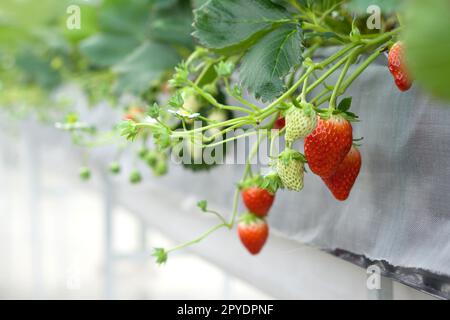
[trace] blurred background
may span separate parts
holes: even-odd
[[[51,130],[37,129],[35,123],[29,122],[20,127],[18,123],[2,124],[3,132],[0,142],[0,177],[1,181],[0,204],[0,299],[100,299],[105,298],[142,299],[258,299],[271,297],[252,286],[198,256],[188,252],[177,254],[166,266],[157,266],[150,255],[151,244],[170,246],[175,243],[159,231],[144,224],[135,214],[119,206],[114,209],[114,216],[108,216],[108,201],[101,192],[81,181],[77,175],[76,160],[71,162],[69,156],[71,145],[68,139],[59,139],[56,148],[42,142],[53,139],[44,136],[52,134]],[[109,219],[113,220],[110,231],[106,229]],[[157,214],[171,214],[164,208]],[[114,233],[110,238],[108,232]]]

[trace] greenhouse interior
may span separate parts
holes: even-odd
[[[280,300],[450,300],[450,69],[450,2],[441,0],[2,0],[0,4],[0,245],[0,300],[174,300],[173,315],[266,315],[289,308],[289,304],[277,305]],[[226,300],[254,302],[240,302],[213,304]],[[194,300],[205,301],[198,308]]]

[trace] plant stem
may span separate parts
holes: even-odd
[[[225,78],[224,81],[227,93],[238,101],[251,109],[256,112],[260,111],[260,108],[252,103],[242,98],[241,96],[235,95],[230,87],[228,79]]]
[[[329,106],[329,110],[334,110],[336,106],[336,100],[342,83],[347,73],[349,68],[353,61],[354,56],[352,55],[347,58],[347,61],[334,87],[330,100]]]
[[[220,109],[227,110],[235,111],[239,111],[250,114],[253,112],[245,108],[236,106],[232,106],[224,105],[218,102],[213,96],[208,93],[207,93],[199,87],[193,82],[189,80],[188,83],[195,91],[211,104],[216,107]]]
[[[179,250],[198,243],[215,231],[223,227],[227,227],[228,226],[226,223],[222,223],[213,227],[207,231],[197,238],[195,239],[180,245],[172,248],[166,251],[167,254],[174,251]]]

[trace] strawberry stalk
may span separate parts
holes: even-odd
[[[350,66],[356,57],[358,51],[355,51],[348,57],[346,62],[340,75],[334,87],[330,100],[329,105],[329,109],[330,113],[335,110],[336,106],[336,101],[342,82],[343,82],[346,75]]]
[[[163,248],[154,248],[152,255],[155,257],[158,264],[162,264],[166,262],[169,254],[173,252],[196,244],[200,242],[214,232],[224,227],[231,229],[234,227],[236,219],[237,213],[239,196],[240,192],[239,187],[236,187],[233,199],[232,213],[229,221],[227,222],[220,213],[214,211],[206,210],[206,206],[203,211],[212,213],[219,217],[222,223],[216,225],[211,228],[197,238],[187,242],[179,245],[167,250]],[[258,136],[257,142],[253,146],[251,151],[248,157],[241,182],[242,183],[247,177],[251,172],[251,161],[256,154],[258,150],[260,144],[263,138],[267,136],[266,134]],[[203,207],[199,205],[201,208]]]

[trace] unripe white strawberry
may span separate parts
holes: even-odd
[[[280,154],[277,160],[276,165],[276,170],[283,184],[288,190],[297,191],[301,191],[303,188],[304,166],[305,160],[304,156],[299,152],[293,149],[287,148]]]
[[[285,137],[286,141],[291,143],[299,139],[301,139],[307,136],[314,130],[317,125],[317,115],[313,108],[311,104],[307,103],[302,103],[300,108],[293,105],[287,110],[285,118],[286,120],[286,132]]]

